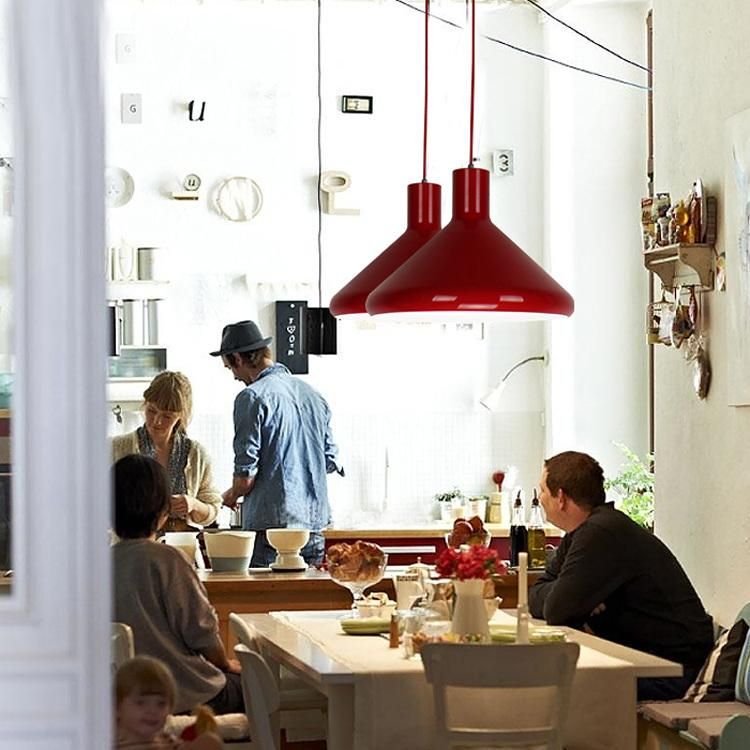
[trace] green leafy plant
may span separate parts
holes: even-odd
[[[654,474],[644,462],[631,450],[623,444],[615,443],[624,455],[625,460],[616,476],[606,479],[604,484],[605,490],[613,490],[617,496],[616,506],[634,521],[652,532],[654,523]],[[648,463],[653,465],[653,453],[647,456]]]
[[[455,497],[460,499],[465,498],[461,490],[456,488],[448,492],[434,494],[434,498],[439,502],[451,502]]]

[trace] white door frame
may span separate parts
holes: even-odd
[[[105,400],[106,361],[103,180],[104,140],[99,56],[100,34],[100,0],[13,0],[9,31],[15,83],[10,102],[15,126],[14,311],[15,382],[12,409],[13,531],[13,595],[0,599],[0,748],[17,750],[100,750],[110,746],[111,692],[109,670],[110,566],[107,530],[110,512]]]

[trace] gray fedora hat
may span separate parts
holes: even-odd
[[[221,356],[234,353],[253,351],[265,348],[271,343],[272,337],[264,338],[260,330],[255,322],[248,320],[227,325],[223,328],[221,342],[219,350],[210,353],[211,356]]]

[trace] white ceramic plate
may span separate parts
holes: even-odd
[[[126,204],[132,199],[134,192],[134,182],[132,176],[124,169],[117,167],[107,167],[105,174],[105,202],[108,207],[113,208],[121,207]]]

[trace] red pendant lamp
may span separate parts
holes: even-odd
[[[330,312],[336,316],[367,316],[366,301],[369,294],[394,271],[405,263],[414,253],[439,232],[441,225],[441,186],[426,180],[428,98],[428,68],[429,10],[430,0],[425,0],[424,89],[423,162],[423,174],[421,182],[407,185],[407,228],[400,236],[332,297],[329,304]]]
[[[475,47],[475,4],[472,0],[472,17],[470,139],[469,167],[453,170],[453,215],[451,221],[398,268],[367,297],[366,308],[371,315],[395,316],[399,319],[461,318],[469,319],[497,314],[522,321],[572,315],[574,302],[570,294],[521,249],[492,223],[489,216],[489,171],[473,167]]]

